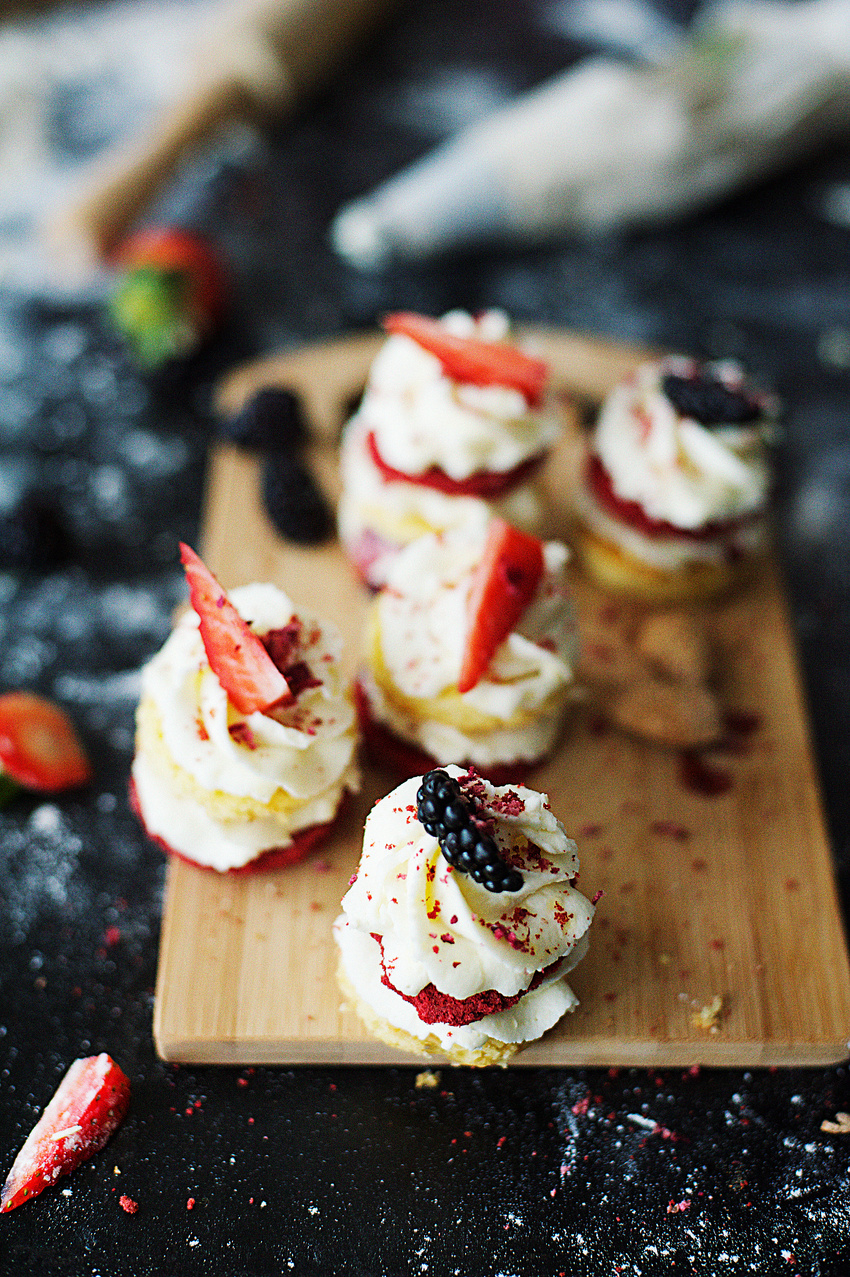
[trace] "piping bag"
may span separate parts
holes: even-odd
[[[182,95],[156,119],[146,133],[115,153],[109,153],[87,177],[88,186],[44,229],[51,246],[82,268],[109,254],[186,155],[208,138],[220,125],[235,121],[285,118],[389,11],[395,0],[236,0],[217,8],[206,29],[199,31],[197,54]]]
[[[665,46],[653,64],[636,65],[603,56],[591,58],[473,125],[366,196],[340,209],[329,230],[334,249],[360,269],[381,269],[396,260],[414,261],[492,243],[530,245],[573,234],[594,234],[663,224],[712,202],[834,138],[850,135],[850,0],[725,0],[699,14],[689,37]]]

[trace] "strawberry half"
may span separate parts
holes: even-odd
[[[460,693],[468,692],[480,681],[498,647],[510,633],[533,597],[544,571],[543,545],[537,538],[519,531],[502,519],[495,518],[490,523],[483,555],[473,574],[467,608],[468,629],[458,686]]]
[[[39,1194],[61,1176],[68,1173],[103,1147],[126,1113],[130,1098],[130,1081],[107,1053],[76,1060],[71,1066],[17,1156],[0,1194],[0,1212],[7,1212]]]
[[[467,337],[460,337],[449,332],[442,323],[431,318],[410,312],[399,312],[388,315],[383,322],[385,332],[407,336],[439,359],[446,374],[456,380],[481,386],[500,385],[519,391],[531,407],[540,403],[548,374],[547,363],[526,355],[514,346]]]
[[[92,768],[69,717],[59,706],[39,695],[25,690],[0,694],[0,770],[5,778],[27,789],[43,792],[55,792],[85,784],[92,778]]]
[[[180,552],[189,587],[191,604],[200,619],[200,633],[209,664],[236,709],[241,713],[265,712],[274,705],[290,699],[290,691],[285,677],[274,663],[260,640],[239,614],[220,584],[195,552],[187,545],[180,543]]]

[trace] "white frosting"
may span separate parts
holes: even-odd
[[[244,862],[263,847],[285,845],[295,829],[330,819],[345,789],[358,786],[353,759],[356,741],[353,707],[341,683],[339,671],[340,639],[332,627],[300,613],[301,630],[294,660],[303,661],[321,684],[301,691],[293,705],[265,713],[240,714],[229,701],[225,691],[208,664],[194,611],[186,610],[162,649],[142,670],[142,699],[153,702],[169,756],[202,789],[266,804],[281,789],[293,800],[288,815],[269,813],[271,842],[264,842],[263,821],[252,820],[253,832],[237,831],[236,822],[207,821],[193,831],[196,803],[167,793],[162,771],[137,759],[134,774],[146,827],[173,847],[196,860],[224,869]],[[231,601],[259,635],[286,626],[296,615],[290,598],[272,584],[253,584],[231,591]],[[221,824],[218,837],[211,834],[209,823]],[[210,844],[198,837],[202,826]]]
[[[404,335],[390,335],[372,365],[364,397],[355,420],[374,433],[378,452],[387,465],[405,474],[420,474],[435,465],[455,480],[463,480],[479,470],[506,472],[546,449],[560,435],[560,422],[552,404],[530,408],[522,392],[501,385],[479,386],[455,381],[445,374],[440,360]],[[502,311],[488,311],[476,319],[462,311],[449,312],[441,321],[451,334],[499,342],[508,338],[509,322]]]
[[[592,491],[585,485],[575,491],[573,499],[576,510],[592,530],[633,557],[660,571],[674,572],[691,564],[720,564],[738,556],[745,557],[760,552],[767,543],[768,521],[763,516],[732,527],[714,537],[700,538],[670,536],[649,536],[617,519],[600,505]]]
[[[489,719],[489,730],[469,735],[451,725],[411,716],[392,704],[393,688],[404,696],[429,700],[458,686],[469,624],[467,608],[472,578],[483,552],[488,525],[479,523],[441,536],[422,537],[399,553],[389,567],[386,585],[373,603],[382,659],[390,684],[388,697],[370,680],[366,683],[374,717],[437,758],[473,761],[483,767],[496,762],[538,758],[550,749],[563,718],[578,656],[577,627],[564,573],[568,552],[558,541],[544,544],[544,572],[535,593],[513,632],[501,642],[480,682],[460,697],[462,703]]]
[[[509,1043],[536,1038],[577,1002],[563,978],[586,951],[586,934],[594,912],[592,904],[571,884],[579,870],[575,844],[549,809],[546,795],[523,787],[494,787],[480,780],[483,812],[494,820],[493,835],[503,856],[523,872],[524,883],[517,893],[491,893],[445,862],[436,839],[426,832],[416,817],[416,794],[421,777],[406,781],[373,808],[365,825],[363,850],[357,873],[342,902],[343,913],[334,928],[346,972],[360,995],[391,1023],[423,1039],[434,1033],[444,1045],[480,1046],[487,1035]],[[411,1005],[381,984],[381,949],[372,934],[381,936],[385,972],[397,991],[413,997],[429,984],[459,1000],[491,989],[508,996],[524,993],[539,970],[550,971],[540,986],[508,1009],[463,1027],[423,1023]],[[500,806],[510,796],[521,799],[522,811]],[[459,768],[448,766],[450,775],[464,776]]]
[[[688,377],[695,369],[694,361],[682,357],[640,365],[633,377],[619,384],[605,400],[591,444],[611,479],[614,492],[621,499],[638,502],[650,518],[692,531],[710,522],[736,519],[765,508],[771,476],[764,443],[765,421],[708,427],[680,414],[661,389],[662,377],[669,372]],[[706,371],[735,389],[743,383],[740,368],[729,362],[706,365]]]

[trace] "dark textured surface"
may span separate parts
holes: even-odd
[[[837,1274],[850,1271],[850,1137],[823,1134],[819,1123],[850,1107],[847,1068],[770,1072],[444,1071],[437,1089],[415,1089],[416,1069],[196,1069],[165,1066],[154,1058],[150,1024],[164,864],[131,819],[125,795],[139,664],[162,644],[183,589],[175,543],[196,540],[205,450],[214,431],[203,410],[212,373],[247,353],[372,323],[384,309],[503,306],[518,319],[553,323],[715,355],[737,355],[778,390],[789,408],[778,454],[778,520],[844,902],[850,859],[850,426],[850,232],[826,224],[817,212],[826,185],[850,179],[850,150],[829,153],[670,231],[520,253],[495,253],[369,278],[335,260],[323,238],[334,209],[430,146],[468,108],[470,95],[530,87],[581,51],[536,24],[531,4],[431,2],[405,9],[377,48],[254,162],[220,174],[205,194],[205,219],[231,260],[238,294],[231,331],[181,385],[146,387],[103,327],[99,309],[0,296],[0,502],[5,510],[31,484],[54,494],[71,534],[71,561],[52,570],[0,571],[0,687],[40,687],[70,708],[96,763],[90,790],[45,801],[24,797],[0,813],[0,1159],[6,1168],[73,1057],[108,1049],[133,1080],[132,1111],[106,1151],[0,1225],[2,1274],[195,1274],[532,1275],[697,1273]],[[122,1192],[139,1202],[134,1216],[119,1207]]]

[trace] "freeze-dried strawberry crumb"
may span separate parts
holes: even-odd
[[[138,1209],[138,1203],[133,1199],[126,1195],[122,1195],[119,1199],[119,1204],[126,1213],[131,1214],[135,1214]]]
[[[195,1206],[195,1199],[192,1197],[188,1197],[186,1205],[186,1209],[189,1211],[193,1210]]]
[[[653,833],[670,837],[677,841],[685,841],[690,838],[691,834],[689,829],[683,825],[671,820],[658,820],[653,822],[650,827]]]
[[[495,797],[491,800],[489,805],[492,810],[506,816],[520,816],[525,810],[525,804],[521,797],[514,790],[510,790],[507,794]]]
[[[257,747],[256,740],[252,731],[244,721],[240,721],[229,725],[228,730],[229,734],[234,741],[239,744],[245,745],[249,749],[254,751]]]

